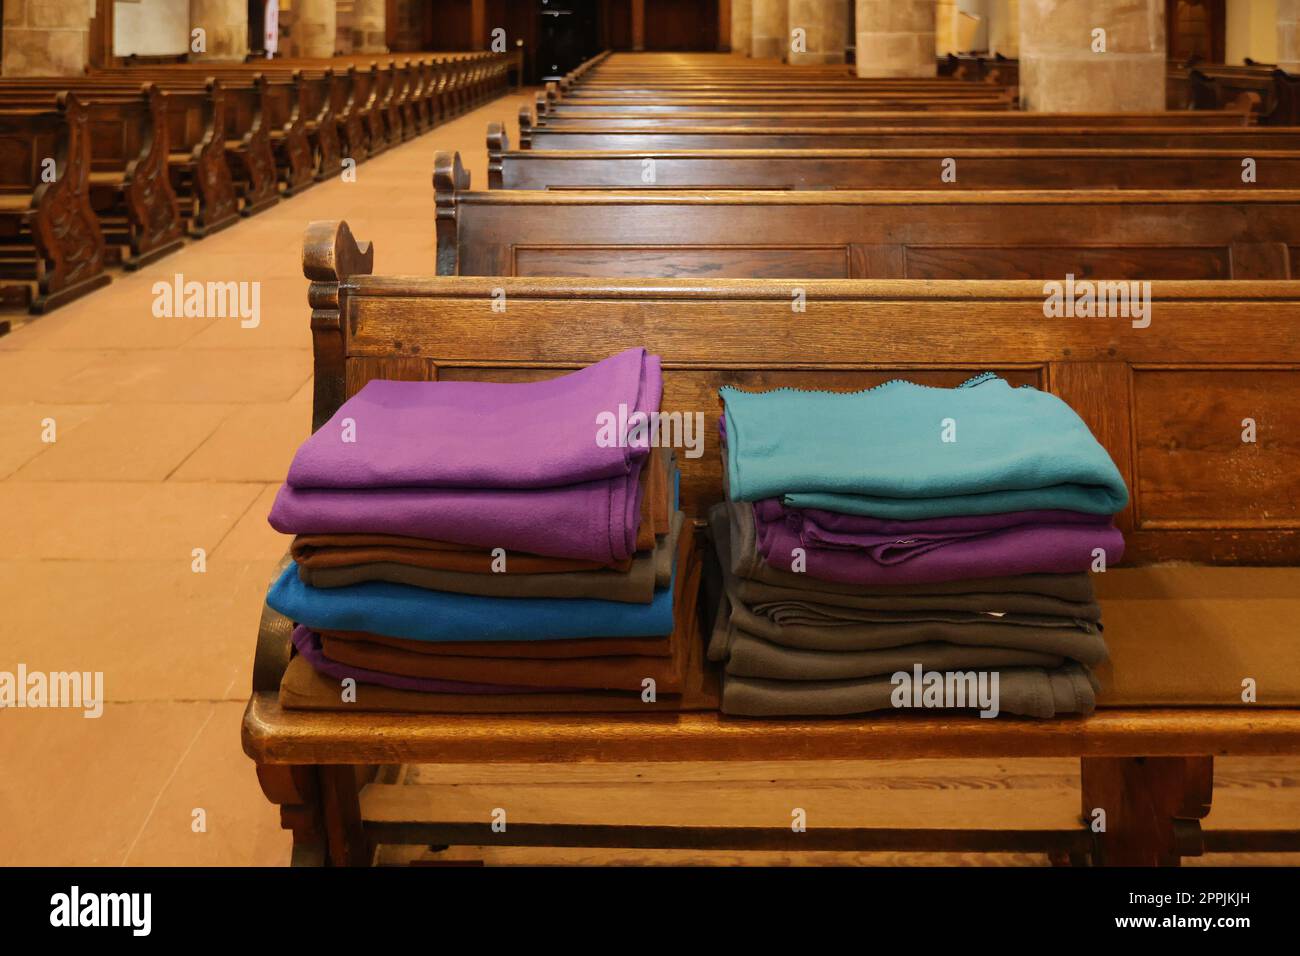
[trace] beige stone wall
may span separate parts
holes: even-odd
[[[353,5],[352,26],[352,50],[358,53],[380,53],[387,52],[385,32],[386,28],[386,0],[355,0]]]
[[[792,32],[797,29],[805,30],[803,52],[796,52],[792,45],[788,54],[790,64],[821,64],[845,62],[848,36],[849,0],[789,0],[788,11],[788,29]]]
[[[1038,111],[1093,112],[1158,111],[1165,108],[1166,45],[1164,0],[1020,0],[1020,76],[1022,109]],[[1093,30],[1105,30],[1105,52],[1093,52]]]
[[[88,63],[89,29],[94,10],[93,0],[3,0],[4,29],[1,74],[8,77],[69,75],[83,73]]]
[[[788,50],[789,40],[787,21],[788,11],[788,0],[752,0],[751,55],[757,58],[784,58]]]
[[[191,52],[190,59],[194,61],[226,61],[241,62],[248,53],[248,24],[247,5],[245,0],[190,0],[190,29],[201,28],[205,31],[206,52],[200,53]]]
[[[937,0],[935,7],[935,51],[937,55],[942,56],[952,53],[962,52],[958,39],[958,5],[956,0]]]
[[[856,0],[856,74],[861,77],[915,77],[936,75],[936,0]]]
[[[732,52],[740,54],[749,55],[751,51],[753,14],[753,0],[731,0],[731,37],[730,44]]]
[[[1300,0],[1277,0],[1277,62],[1280,67],[1292,73],[1300,73]]]
[[[336,49],[337,19],[336,0],[293,0],[294,11],[292,30],[295,55],[308,58],[325,58],[333,56]]]

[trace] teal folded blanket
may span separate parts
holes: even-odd
[[[729,494],[733,500],[753,501],[779,496],[788,506],[886,518],[911,519],[1052,509],[1108,514],[1123,509],[1129,497],[1119,470],[1079,416],[1059,397],[1030,387],[1014,387],[989,372],[954,388],[935,388],[897,380],[853,394],[783,388],[754,394],[728,386],[722,388]]]

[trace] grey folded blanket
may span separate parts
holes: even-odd
[[[833,716],[896,709],[899,700],[914,699],[897,684],[911,685],[916,679],[894,681],[896,673],[942,675],[971,691],[971,700],[938,698],[942,706],[1043,717],[1093,711],[1097,686],[1088,666],[1107,659],[1090,582],[1085,575],[1034,575],[977,582],[952,582],[971,589],[965,594],[933,594],[929,588],[846,594],[822,590],[827,583],[765,567],[753,546],[752,512],[749,516],[749,557],[736,556],[735,549],[745,547],[744,511],[727,502],[710,509],[709,522],[723,588],[707,650],[710,660],[726,660],[721,711],[742,716]],[[761,569],[789,580],[776,584],[740,576],[738,570],[761,575]],[[993,695],[990,702],[981,703],[975,687]],[[760,601],[747,602],[744,585]],[[1017,590],[997,590],[1014,579]],[[1071,578],[1066,582],[1039,581],[1052,578]]]
[[[340,587],[367,581],[385,581],[435,590],[480,596],[505,597],[591,598],[632,603],[651,603],[656,589],[668,587],[672,577],[672,559],[686,518],[681,511],[673,515],[670,534],[657,537],[654,551],[636,555],[628,572],[606,570],[545,573],[517,573],[483,574],[427,568],[393,562],[378,562],[327,568],[310,568],[299,564],[299,577],[309,585],[322,588]]]
[[[900,698],[914,703],[910,688],[899,687],[889,675],[854,680],[800,681],[767,680],[727,675],[723,684],[721,709],[723,713],[740,716],[844,716],[875,711],[892,711],[900,709],[894,702]],[[996,674],[997,684],[992,708],[983,707],[977,692],[966,695],[967,705],[958,709],[1013,714],[1047,719],[1064,714],[1087,714],[1095,709],[1096,687],[1092,675],[1080,665],[1068,664],[1056,669],[1013,667],[986,672],[990,680]]]
[[[728,615],[721,614],[709,641],[708,655],[711,660],[724,660],[736,635],[742,632],[781,646],[815,651],[858,652],[934,642],[971,646],[996,647],[1070,659],[1094,666],[1106,660],[1106,651],[1099,627],[1089,621],[1038,614],[1002,614],[995,612],[949,611],[931,608],[901,611],[877,611],[869,608],[825,607],[812,600],[786,602],[780,605],[749,605],[740,594],[740,579],[732,572],[735,564],[726,506],[720,505],[710,510],[709,522],[722,573],[723,585],[731,609]],[[806,597],[821,598],[821,592],[804,591]]]

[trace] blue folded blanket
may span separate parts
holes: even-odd
[[[666,635],[674,631],[673,584],[658,590],[649,605],[592,599],[528,598],[494,598],[459,594],[385,582],[368,582],[336,588],[314,588],[301,581],[296,564],[290,564],[270,588],[266,603],[294,621],[315,630],[360,631],[401,638],[430,641],[519,641],[601,637],[634,637]]]
[[[954,388],[935,388],[897,380],[865,391],[850,393],[780,389],[756,394],[722,387],[729,493],[734,500],[754,501],[779,496],[788,506],[895,519],[913,519],[1051,509],[1107,514],[1123,509],[1129,495],[1118,469],[1078,415],[1060,398],[1030,387],[1015,388],[988,372]]]

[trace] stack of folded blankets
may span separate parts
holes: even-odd
[[[662,379],[659,358],[634,348],[564,377],[526,383],[370,381],[300,448],[270,514],[271,525],[294,536],[291,562],[270,589],[267,604],[295,622],[292,658],[281,683],[281,703],[288,708],[422,712],[642,711],[714,706],[703,678],[703,650],[694,607],[701,567],[677,502],[678,475],[670,452],[651,446],[643,421],[660,406]]]
[[[933,707],[1045,717],[1093,711],[1097,688],[1091,669],[1107,658],[1089,572],[1120,560],[1124,542],[1111,517],[1127,503],[1127,490],[1114,463],[1073,410],[1053,395],[985,374],[954,388],[934,388],[898,380],[858,393],[722,390],[725,500],[708,515],[723,590],[708,648],[709,659],[725,661],[721,710],[738,716],[842,715],[906,707]],[[972,699],[979,679],[992,700]]]

